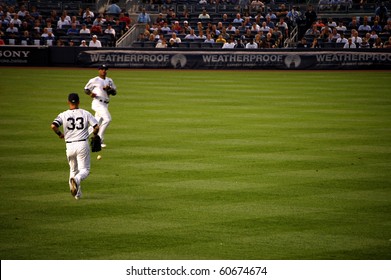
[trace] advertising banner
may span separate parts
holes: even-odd
[[[23,46],[0,46],[0,66],[49,66],[49,51],[47,47]]]
[[[326,70],[333,69],[391,69],[391,51],[387,52],[359,51],[309,51],[304,52],[295,50],[287,51],[266,51],[268,52],[246,50],[242,51],[225,51],[221,50],[213,51],[191,51],[158,49],[148,50],[121,49],[115,50],[92,50],[82,51],[79,55],[78,62],[81,66],[90,67],[95,67],[103,63],[115,68],[174,69],[274,69],[282,70],[285,69],[299,69],[297,70],[314,69]]]

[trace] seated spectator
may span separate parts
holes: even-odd
[[[18,36],[19,31],[18,29],[15,25],[14,27],[14,23],[9,23],[9,25],[7,29],[6,28],[5,33],[8,37],[13,38],[19,37]]]
[[[311,26],[313,27],[309,29],[305,32],[305,35],[310,35],[316,37],[318,37],[320,34],[320,32],[315,24]]]
[[[124,29],[123,27],[124,31],[125,31],[129,29],[130,29],[132,21],[132,19],[128,16],[124,14],[126,13],[120,13],[119,18],[119,20],[120,26],[122,22],[124,25]]]
[[[264,11],[265,7],[265,5],[262,1],[258,0],[252,0],[250,5],[252,9],[256,11],[261,10],[259,11]]]
[[[340,39],[339,37],[336,41],[336,43],[342,43],[344,44],[348,43],[348,39],[346,38],[345,37],[343,32],[341,35],[340,33]]]
[[[95,19],[93,22],[93,26],[99,25],[97,26],[102,26],[106,23],[106,19],[102,16],[104,15],[99,14]]]
[[[264,21],[263,23],[262,21],[262,26],[260,27],[260,31],[264,33],[270,32],[269,31],[270,29],[269,25],[268,27],[266,21]]]
[[[341,34],[339,34],[335,26],[332,30],[332,33],[330,34],[329,41],[332,42],[336,42],[338,39],[339,38],[341,37]]]
[[[222,44],[226,43],[226,41],[221,34],[220,34],[216,40],[215,42],[218,43],[224,43]]]
[[[381,37],[377,37],[375,40],[375,41],[372,46],[374,48],[383,48],[383,43]]]
[[[175,21],[171,28],[172,31],[178,34],[181,33],[182,29],[182,28],[179,23],[179,21]]]
[[[165,37],[161,38],[161,40],[159,40],[155,47],[156,48],[167,48],[167,42],[165,38],[163,38]]]
[[[78,16],[72,16],[71,19],[70,24],[73,25],[71,24],[76,24],[76,26],[80,26],[80,22],[77,17]]]
[[[41,38],[43,39],[43,43],[46,45],[51,46],[55,45],[55,36],[52,32],[48,32],[47,28],[44,28],[44,32],[42,33]]]
[[[237,13],[235,19],[234,18],[233,23],[240,24],[245,20],[241,17],[240,13]]]
[[[387,19],[387,24],[385,25],[384,26],[382,30],[382,33],[387,34],[391,34],[391,19],[389,19],[388,21]]]
[[[285,5],[286,4],[281,4],[279,7],[279,8],[276,13],[277,18],[279,18],[283,17],[283,18],[287,17],[288,12],[289,12]]]
[[[324,43],[329,42],[331,35],[330,31],[329,33],[329,28],[324,28],[321,32],[321,34],[317,37],[320,41]]]
[[[189,24],[189,23],[186,19],[183,23],[183,27],[182,29],[185,33],[186,34],[190,33],[190,31],[192,28]]]
[[[207,33],[206,38],[204,41],[204,43],[211,43],[211,44],[215,43],[215,41],[212,37],[211,33]]]
[[[40,17],[40,13],[37,8],[36,6],[32,6],[30,9],[30,13],[29,11],[30,16],[36,19]]]
[[[14,14],[12,20],[11,18],[10,23],[13,23],[14,25],[15,26],[19,28],[20,28],[21,24],[22,26],[22,22],[19,18],[19,15],[18,14]]]
[[[77,27],[76,23],[72,23],[70,28],[67,31],[67,35],[78,35],[79,33],[79,29]]]
[[[93,35],[92,38],[92,39],[89,43],[89,47],[94,47],[101,48],[102,46],[101,42],[98,39],[97,35]]]
[[[200,14],[199,14],[198,18],[202,20],[206,19],[210,19],[210,15],[207,13],[206,9],[203,9],[202,13]]]
[[[169,33],[171,32],[171,28],[169,27],[167,22],[164,22],[161,28],[161,31],[164,33]]]
[[[226,42],[226,43],[223,44],[222,48],[225,49],[231,49],[235,48],[235,42],[230,38],[228,38]]]
[[[303,48],[309,48],[310,46],[307,42],[306,38],[304,37],[303,37],[300,42],[296,45],[296,48],[302,49]]]
[[[169,48],[178,48],[179,46],[179,44],[174,40],[176,39],[170,38],[169,42],[167,46]]]
[[[199,30],[199,32],[197,36],[197,39],[206,39],[206,35],[204,34],[203,30]]]
[[[93,25],[91,28],[90,32],[92,33],[90,34],[101,35],[103,34],[102,26],[98,25]]]
[[[59,47],[61,47],[65,46],[64,41],[60,39],[56,41],[58,42],[55,44]]]
[[[181,43],[181,37],[180,39],[174,31],[171,35],[172,36],[171,39],[172,39],[177,43]]]
[[[245,45],[241,39],[237,39],[236,41],[235,48],[240,49],[244,49],[245,47]]]
[[[20,33],[23,33],[25,31],[31,31],[32,28],[27,21],[23,21],[21,26],[18,29]]]
[[[70,20],[69,22],[66,18],[66,15],[63,14],[59,19],[57,23],[57,27],[58,29],[62,29],[64,27],[62,26],[70,25]]]
[[[284,19],[284,17],[280,17],[280,19],[278,23],[277,21],[276,28],[277,26],[282,33],[283,31],[283,35],[285,36],[288,36],[288,26]]]
[[[344,49],[349,48],[356,49],[356,45],[353,41],[352,38],[348,38],[348,42],[346,43],[345,44],[343,48],[346,48]]]
[[[347,29],[348,28],[344,25],[343,21],[339,21],[338,26],[336,26],[337,31],[342,32],[342,33],[346,31]]]
[[[249,42],[245,45],[245,48],[248,49],[256,49],[258,48],[258,44],[254,41],[254,38],[250,38]]]
[[[23,33],[23,34],[20,38],[20,44],[23,45],[30,45],[34,44],[32,42],[32,38],[29,31],[27,30],[26,29]]]
[[[371,48],[371,47],[367,39],[365,38],[363,38],[361,43],[359,44],[359,48]]]
[[[271,34],[270,32],[266,34],[266,39],[264,41],[264,48],[273,48],[273,47],[275,44],[275,40],[272,36],[272,32]]]
[[[190,29],[190,33],[185,36],[184,39],[188,40],[192,40],[197,39],[197,35],[195,33],[193,28],[191,31]]]
[[[261,28],[256,22],[253,22],[251,28],[249,29],[253,32],[258,32],[262,29]]]
[[[314,38],[313,40],[310,48],[321,48],[321,44],[320,46],[319,42],[317,38]]]
[[[91,31],[88,27],[87,29],[87,25],[84,23],[83,22],[82,27],[79,31],[79,34],[91,34]]]
[[[374,31],[378,34],[380,34],[382,32],[382,28],[379,24],[378,21],[374,21],[374,23],[371,29],[373,31]]]
[[[116,38],[116,31],[112,26],[110,23],[105,30],[104,33],[112,36],[112,38]]]
[[[332,19],[334,18],[329,17],[327,22],[327,26],[331,28],[333,28],[337,26],[336,22]]]
[[[82,40],[80,46],[81,47],[88,47],[87,42],[86,44],[86,40]]]
[[[87,18],[94,19],[95,17],[94,13],[91,11],[89,7],[88,6],[83,14],[83,20],[86,20]]]
[[[361,44],[362,40],[362,39],[359,35],[357,30],[353,29],[351,31],[351,35],[352,43],[354,43],[358,48],[359,44]]]
[[[372,29],[370,25],[369,25],[367,21],[364,21],[363,24],[362,24],[359,26],[358,31],[365,31],[370,32]]]
[[[391,48],[391,36],[390,36],[387,41],[383,44],[383,48]]]

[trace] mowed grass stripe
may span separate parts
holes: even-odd
[[[0,246],[1,259],[390,259],[391,202],[390,186],[390,96],[386,93],[390,86],[389,72],[316,72],[289,71],[284,73],[276,71],[179,71],[109,70],[109,74],[117,83],[119,91],[110,104],[113,121],[107,133],[108,148],[102,151],[102,161],[92,160],[91,176],[83,183],[85,199],[76,202],[69,194],[67,183],[68,171],[64,145],[49,129],[50,123],[59,112],[66,109],[66,97],[69,92],[80,92],[83,108],[90,109],[90,98],[81,92],[87,80],[98,73],[95,69],[44,69],[0,68],[4,81],[1,86],[0,96],[6,106],[0,112],[0,169],[2,196],[0,238],[10,241]],[[22,84],[16,76],[22,76],[29,81]]]

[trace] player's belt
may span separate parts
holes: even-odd
[[[105,104],[109,104],[109,101],[99,99],[99,101],[105,103]]]
[[[88,139],[81,139],[83,140],[70,141],[66,141],[66,143],[70,143],[79,142],[85,141]]]

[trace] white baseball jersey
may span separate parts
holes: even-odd
[[[109,85],[112,89],[116,90],[116,86],[111,78],[107,77],[103,79],[98,76],[89,80],[84,89],[88,89],[93,93],[97,95],[95,98],[97,99],[101,99],[103,103],[104,102],[109,102],[109,96],[105,90],[103,89]]]
[[[90,126],[95,127],[98,123],[94,116],[89,112],[83,109],[78,109],[68,110],[61,113],[57,116],[52,123],[58,127],[63,126],[64,136],[65,141],[69,143],[70,142],[76,142],[86,140],[89,136],[88,127]]]

